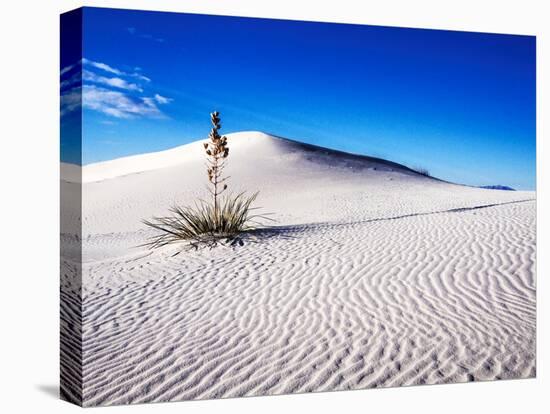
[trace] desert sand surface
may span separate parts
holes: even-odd
[[[68,330],[82,321],[83,396],[76,395],[68,377],[62,390],[66,398],[83,399],[86,406],[337,390],[534,377],[536,373],[535,359],[536,297],[535,267],[536,205],[534,192],[488,190],[458,185],[427,177],[389,161],[337,152],[255,132],[228,134],[230,153],[227,172],[231,191],[260,191],[256,205],[275,220],[268,229],[243,238],[243,246],[184,251],[178,244],[151,251],[139,246],[155,233],[140,221],[165,214],[172,204],[192,204],[195,199],[207,197],[202,140],[173,149],[88,165],[82,168],[82,287],[73,280],[79,253],[74,231],[80,224],[77,209],[63,211],[62,242],[66,249],[62,262],[62,329]],[[78,191],[77,166],[62,167],[63,193],[68,197]],[[78,345],[65,338],[62,351],[68,355]],[[76,361],[66,372],[80,370]]]

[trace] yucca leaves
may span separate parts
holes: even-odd
[[[251,204],[256,200],[258,193],[248,196],[244,192],[234,196],[230,195],[221,199],[217,208],[205,201],[199,201],[192,207],[173,206],[170,210],[171,215],[164,217],[156,217],[151,220],[143,220],[144,224],[161,232],[161,234],[153,237],[145,245],[151,248],[157,248],[175,243],[187,242],[193,247],[197,247],[202,244],[212,247],[224,240],[230,241],[243,232],[254,230],[260,225],[260,220],[272,220],[265,215],[252,213],[254,209]]]

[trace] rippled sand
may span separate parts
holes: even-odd
[[[205,191],[200,143],[156,154],[98,164],[84,169],[82,289],[73,279],[78,270],[70,257],[63,258],[62,329],[67,333],[82,321],[82,362],[67,358],[63,395],[88,406],[304,392],[535,377],[535,193],[474,189],[421,176],[397,164],[320,149],[258,133],[230,134],[230,174],[236,189],[260,190],[259,204],[277,220],[274,227],[245,238],[243,246],[184,252],[178,245],[154,251],[136,247],[153,234],[140,224],[140,219],[163,214],[171,203],[185,203]],[[68,357],[80,349],[77,340],[66,334],[61,351]],[[82,376],[83,394],[71,384],[71,376]],[[68,231],[62,239],[67,246],[75,243]]]

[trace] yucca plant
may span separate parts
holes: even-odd
[[[222,173],[225,167],[226,161],[229,154],[229,149],[227,145],[227,137],[219,135],[218,131],[221,127],[219,112],[216,111],[211,114],[211,119],[212,127],[208,137],[210,141],[203,144],[207,157],[207,172],[209,183],[213,186],[209,190],[213,198],[213,213],[215,218],[218,219],[218,199],[223,192],[227,190],[228,187],[226,183],[228,177],[223,177]]]
[[[251,231],[261,226],[260,220],[272,220],[264,214],[251,214],[256,209],[251,206],[258,196],[258,191],[250,196],[243,192],[236,195],[222,195],[228,188],[227,181],[229,177],[223,175],[229,153],[227,137],[220,135],[218,131],[221,127],[219,112],[211,113],[212,128],[208,137],[209,141],[203,144],[207,159],[207,173],[209,185],[208,190],[211,196],[210,201],[202,200],[196,201],[193,206],[174,206],[169,210],[171,215],[164,217],[155,217],[151,220],[143,220],[144,224],[158,231],[158,235],[153,236],[146,245],[153,249],[175,243],[187,242],[189,246],[197,248],[203,246],[213,247],[224,241],[232,244],[240,234]]]

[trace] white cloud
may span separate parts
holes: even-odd
[[[154,41],[161,43],[165,42],[165,38],[156,37],[149,33],[138,32],[138,30],[134,27],[127,27],[127,31],[132,35],[136,35],[142,38]]]
[[[149,82],[152,80],[144,75],[136,72],[132,73],[129,73],[113,67],[109,65],[102,62],[93,61],[85,58],[83,58],[82,63],[87,65],[104,71],[110,73],[114,74],[118,76],[129,77],[133,77],[142,81]]]
[[[156,94],[155,93],[154,98],[159,104],[165,104],[170,103],[173,99],[161,96],[162,95]]]
[[[138,79],[146,82],[150,82],[152,80],[146,76],[143,75],[138,73],[134,73],[130,76],[132,76]]]
[[[82,75],[82,79],[89,82],[97,83],[117,88],[129,90],[134,91],[142,92],[143,90],[140,86],[134,83],[130,83],[123,79],[118,77],[113,77],[111,78],[98,75],[88,70],[84,70]]]
[[[87,85],[82,88],[82,104],[84,108],[93,110],[118,118],[131,118],[139,116],[154,117],[163,117],[162,113],[155,104],[154,98],[147,97],[135,98],[131,97],[123,92],[119,91],[115,91],[104,88],[91,85]]]
[[[81,109],[82,97],[81,87],[75,87],[66,92],[61,94],[60,100],[61,112],[61,117],[69,113]]]
[[[78,66],[80,62],[77,62],[77,63],[70,65],[68,65],[61,69],[60,74],[60,76],[62,76],[71,71],[76,67]]]
[[[156,106],[154,98],[150,97],[144,97],[142,98],[141,98],[144,105],[151,108],[155,107],[156,109]]]
[[[159,110],[158,105],[167,104],[173,100],[155,93],[151,96],[140,96],[144,91],[142,86],[145,82],[150,83],[150,79],[141,73],[137,73],[138,69],[134,69],[134,73],[128,73],[102,62],[98,62],[83,58],[82,60],[61,70],[61,87],[62,91],[61,98],[61,115],[78,110],[86,109],[99,112],[115,118],[129,118],[144,117],[165,118],[164,114]],[[83,68],[69,76],[69,72],[82,63]]]
[[[70,87],[76,84],[80,84],[81,82],[82,76],[81,78],[81,73],[80,71],[75,73],[68,78],[60,82],[60,88],[63,89]]]
[[[115,74],[121,76],[126,75],[124,72],[110,66],[104,63],[88,60],[90,59],[83,58],[82,61],[83,64],[86,64],[104,71]]]

